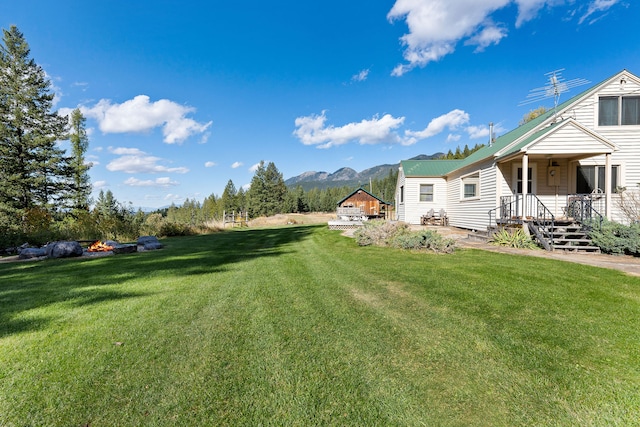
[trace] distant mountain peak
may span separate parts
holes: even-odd
[[[294,187],[300,185],[306,190],[313,188],[324,188],[340,186],[357,186],[367,183],[372,179],[381,179],[388,175],[390,170],[397,170],[399,167],[399,163],[394,164],[385,164],[372,167],[359,172],[349,167],[343,167],[332,173],[311,171],[305,172],[299,175],[286,180],[285,184],[290,187]],[[412,160],[431,160],[440,158],[445,153],[436,153],[432,155],[426,155],[422,154],[409,159]]]

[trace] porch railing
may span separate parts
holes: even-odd
[[[551,250],[553,246],[553,233],[555,218],[554,214],[545,206],[535,194],[527,194],[524,198],[520,193],[512,196],[501,196],[499,207],[489,210],[489,228],[491,229],[502,226],[502,227],[514,224],[523,224],[526,222],[534,226],[532,228],[538,239],[547,250]],[[545,235],[539,231],[543,227],[550,231]]]
[[[600,212],[604,207],[604,194],[577,194],[568,196],[567,200],[566,215],[568,218],[572,218],[576,221],[581,223],[583,227],[600,229],[602,225],[604,218]]]

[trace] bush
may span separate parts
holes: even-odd
[[[386,246],[404,249],[421,250],[430,250],[440,253],[452,253],[455,249],[455,239],[446,239],[436,232],[431,230],[411,231],[409,227],[406,223],[393,223],[382,220],[375,220],[364,223],[363,227],[359,228],[354,234],[357,243],[361,246],[375,245],[378,246]]]
[[[393,223],[382,220],[372,220],[363,223],[363,226],[356,230],[354,234],[356,241],[360,246],[366,246],[370,245],[385,246],[396,235],[406,232],[409,228],[407,224],[399,222]]]
[[[629,226],[609,221],[605,221],[600,229],[594,229],[590,232],[590,236],[595,244],[600,248],[602,252],[612,254],[625,254],[637,256],[640,255],[640,224],[633,224]]]
[[[430,230],[422,230],[413,232],[409,231],[395,235],[389,242],[389,246],[405,249],[423,250],[421,249],[430,250],[440,253],[452,253],[455,249],[455,240],[443,238],[441,235],[434,231]]]
[[[493,234],[490,243],[499,246],[524,249],[534,249],[538,247],[529,235],[526,234],[522,228],[504,228]]]
[[[171,222],[167,222],[162,224],[158,233],[158,237],[163,237],[186,236],[190,236],[198,234],[193,228],[188,225]]]

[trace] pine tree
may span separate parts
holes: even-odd
[[[66,119],[52,112],[54,94],[50,90],[50,83],[46,78],[44,70],[29,57],[30,49],[23,35],[14,25],[8,30],[3,30],[3,45],[0,45],[0,177],[2,184],[0,188],[0,228],[10,231],[24,230],[28,228],[28,214],[35,210],[48,211],[65,196],[69,185],[69,158],[64,156],[64,151],[56,147],[56,141],[64,139],[66,128]]]
[[[220,204],[222,208],[226,213],[237,212],[239,208],[237,201],[237,191],[235,186],[232,180],[229,180],[224,190],[220,200]]]
[[[287,189],[282,175],[272,161],[265,168],[264,161],[261,161],[252,179],[250,188],[247,193],[247,207],[252,217],[261,216],[269,216],[283,212],[286,193]]]
[[[90,202],[91,185],[88,171],[91,166],[86,164],[84,156],[88,148],[89,142],[85,126],[86,120],[79,109],[75,109],[71,114],[70,120],[71,124],[70,142],[72,147],[71,170],[73,181],[72,193],[70,197],[73,210],[88,210]]]

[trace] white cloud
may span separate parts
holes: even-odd
[[[85,158],[85,164],[91,163],[94,166],[96,166],[100,164],[99,157],[95,155],[87,155]]]
[[[204,164],[206,168],[214,167],[218,165],[215,162],[211,161],[206,161],[208,162],[204,162],[206,163]]]
[[[479,126],[469,126],[465,128],[465,130],[469,136],[470,139],[476,139],[485,138],[488,142],[489,136],[490,131],[489,127],[485,125]],[[493,129],[494,137],[496,137],[500,134],[506,132],[506,130],[503,126],[499,124],[495,124]]]
[[[517,4],[518,12],[514,27],[519,28],[526,22],[534,19],[544,7],[554,7],[567,4],[564,0],[397,0],[386,17],[392,22],[403,18],[408,27],[408,33],[400,37],[405,50],[403,55],[406,62],[395,67],[391,75],[400,76],[417,67],[423,67],[454,52],[457,44],[463,40],[465,45],[477,45],[476,52],[480,52],[492,44],[498,44],[507,34],[506,26],[492,22],[491,15],[495,12],[513,4]],[[594,0],[589,3],[588,10],[579,20],[580,24],[595,13],[605,12],[621,0]]]
[[[136,148],[118,147],[111,147],[112,146],[108,147],[108,152],[118,155],[145,155],[145,152]]]
[[[249,172],[255,173],[258,169],[260,165],[260,161],[259,163],[257,163],[253,165],[249,168]]]
[[[293,134],[305,145],[316,145],[320,148],[327,148],[347,143],[351,141],[356,141],[361,144],[394,143],[398,143],[402,141],[394,130],[402,125],[405,119],[405,117],[395,118],[388,114],[386,114],[380,118],[375,117],[370,120],[363,120],[357,123],[351,123],[338,127],[332,125],[326,126],[326,116],[324,110],[321,115],[313,115],[296,118],[295,123],[296,129]]]
[[[410,145],[414,144],[418,141],[424,139],[437,135],[446,129],[452,130],[456,130],[469,122],[469,114],[462,110],[456,109],[431,120],[425,129],[421,131],[413,131],[409,130],[405,131],[405,139],[402,145]]]
[[[173,194],[170,193],[165,196],[164,196],[163,200],[167,201],[168,202],[179,202],[184,200],[184,197],[180,196],[181,195]]]
[[[587,11],[579,20],[580,25],[581,24],[590,17],[596,13],[602,12],[606,12],[608,10],[613,6],[619,2],[619,0],[595,0],[589,4]],[[594,19],[589,22],[590,24],[596,21],[598,19]]]
[[[204,134],[213,122],[199,123],[186,116],[196,110],[194,108],[181,105],[169,100],[163,99],[151,103],[147,95],[139,95],[118,105],[104,98],[92,107],[80,107],[86,117],[97,119],[101,132],[107,133],[147,132],[161,126],[165,142],[170,144],[181,143],[194,134]]]
[[[45,79],[49,80],[51,93],[52,91],[54,95],[54,97],[52,101],[52,105],[55,109],[55,107],[60,101],[64,94],[62,90],[62,89],[54,82],[62,80],[59,78],[55,78],[51,76],[45,71]]]
[[[369,69],[365,69],[363,70],[362,70],[358,73],[353,76],[352,75],[351,81],[354,82],[361,82],[366,80],[370,71]]]
[[[447,137],[446,142],[448,143],[452,142],[456,142],[460,140],[461,139],[461,135],[459,134],[449,134]]]
[[[235,169],[240,167],[244,164],[241,162],[234,162],[231,166],[231,168]]]
[[[108,185],[107,181],[101,180],[100,180],[92,183],[93,189],[96,190],[97,190],[108,187]]]
[[[139,173],[186,173],[190,170],[185,167],[168,167],[157,163],[164,159],[148,155],[144,152],[135,148],[115,148],[109,147],[110,152],[121,156],[107,164],[106,169],[112,172]]]
[[[153,180],[140,180],[136,178],[132,177],[123,182],[124,184],[129,186],[136,187],[168,187],[172,186],[179,185],[179,182],[173,181],[168,177],[164,177]]]
[[[505,29],[494,25],[489,25],[482,29],[479,33],[468,39],[465,43],[465,45],[473,45],[477,46],[474,52],[478,53],[483,51],[489,46],[493,44],[498,44],[502,38],[506,37],[507,33]]]

